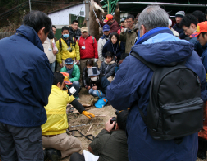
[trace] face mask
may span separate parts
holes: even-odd
[[[97,81],[97,76],[95,77],[91,77],[91,81]]]
[[[69,34],[64,34],[63,36],[64,38],[68,38],[69,36]]]

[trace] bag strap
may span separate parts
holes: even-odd
[[[61,37],[59,40],[60,50],[61,53],[62,47]]]
[[[151,63],[149,63],[140,56],[139,55],[139,54],[134,52],[133,50],[130,54],[131,55],[138,59],[139,60],[144,64],[147,65],[147,68],[148,66],[151,70],[156,71],[157,67]]]

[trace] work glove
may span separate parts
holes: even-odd
[[[98,60],[99,59],[94,58],[94,59],[95,64]]]
[[[92,113],[86,112],[88,111],[84,111],[81,113],[90,119],[94,117],[96,116]]]

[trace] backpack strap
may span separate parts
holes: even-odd
[[[62,47],[61,37],[59,40],[60,50],[61,53]]]
[[[130,54],[131,55],[138,59],[139,60],[144,64],[148,66],[146,67],[149,67],[151,70],[156,71],[157,68],[156,65],[155,65],[151,63],[149,63],[140,56],[139,55],[139,54],[134,52],[133,50]]]

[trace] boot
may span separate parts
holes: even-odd
[[[59,161],[61,157],[61,155],[60,151],[52,148],[50,149],[46,149],[46,154],[48,159],[52,161]]]

